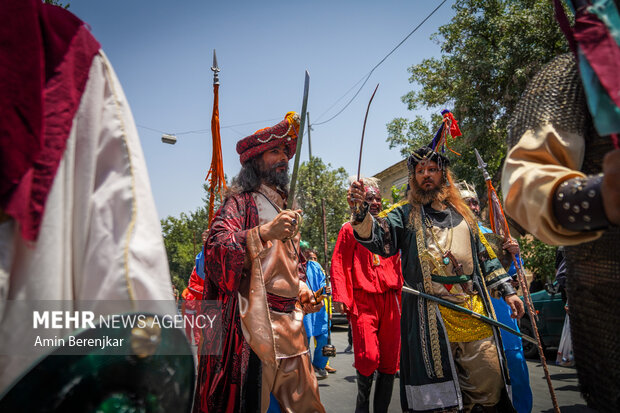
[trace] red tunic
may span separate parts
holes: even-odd
[[[357,308],[353,299],[353,290],[362,290],[368,293],[383,293],[389,290],[401,290],[403,283],[400,256],[396,255],[388,258],[381,257],[369,251],[355,240],[351,224],[347,222],[342,227],[339,233],[332,259],[331,268],[331,277],[333,297],[333,301],[344,303],[352,314],[357,314]]]
[[[355,240],[351,223],[345,223],[340,231],[332,259],[332,280],[333,300],[346,304],[352,331],[355,361],[355,367],[363,376],[370,376],[376,371],[386,374],[394,374],[398,370],[400,350],[400,310],[401,288],[403,284],[400,256],[398,254],[389,258],[384,258],[370,252]]]

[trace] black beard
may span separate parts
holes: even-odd
[[[267,171],[264,170],[264,163],[261,167],[262,182],[268,184],[273,185],[282,189],[286,190],[289,183],[288,168],[288,162],[279,162],[273,166]],[[277,168],[281,167],[286,167],[286,170],[282,172],[277,172]]]

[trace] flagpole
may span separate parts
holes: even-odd
[[[331,335],[332,317],[332,299],[330,274],[330,270],[328,256],[327,229],[326,223],[325,200],[321,198],[322,216],[322,224],[324,247],[325,267],[324,265],[326,280],[326,286],[330,288],[330,292],[328,295],[327,301],[329,305],[328,312],[328,342],[326,346],[324,346],[322,352],[323,356],[332,357],[336,357],[336,349],[334,345],[332,345]]]
[[[215,48],[213,51],[213,65],[211,69],[213,72],[213,87],[214,97],[211,123],[212,139],[212,159],[209,171],[205,179],[209,181],[209,198],[208,221],[208,227],[210,227],[214,213],[215,194],[218,193],[221,201],[222,199],[222,189],[226,188],[225,176],[224,175],[219,116],[219,86],[220,84],[218,74],[220,70],[218,66],[217,58]]]
[[[560,413],[556,395],[551,380],[543,348],[536,321],[537,317],[525,280],[525,277],[515,255],[511,253],[517,276],[529,312],[539,354],[544,371],[555,412]],[[500,202],[496,192],[492,184],[490,176],[486,170],[487,165],[482,159],[478,151],[474,148],[478,164],[478,168],[482,170],[487,186],[489,200],[490,222],[493,232],[502,236],[505,242],[511,239],[509,228]]]

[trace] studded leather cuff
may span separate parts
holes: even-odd
[[[574,178],[564,181],[556,190],[553,205],[555,217],[560,225],[569,230],[581,232],[598,230],[607,228],[611,225],[605,214],[602,197],[601,186],[603,175],[592,175],[585,178]]]
[[[507,281],[502,283],[497,286],[497,291],[501,296],[503,298],[510,295],[516,294],[516,291],[509,281]]]
[[[365,218],[367,214],[369,209],[369,205],[368,202],[364,201],[362,205],[361,205],[359,209],[354,208],[350,209],[352,210],[352,221],[355,223],[361,223]]]

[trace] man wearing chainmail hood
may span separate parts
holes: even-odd
[[[509,150],[502,176],[502,186],[505,197],[505,212],[524,228],[545,243],[566,246],[567,289],[574,354],[581,391],[589,407],[606,412],[620,412],[620,314],[617,310],[620,296],[620,150],[613,148],[611,136],[620,132],[620,112],[617,99],[613,103],[608,97],[618,98],[618,69],[620,52],[617,26],[615,38],[602,36],[595,41],[598,45],[610,39],[602,60],[611,59],[611,76],[617,85],[607,97],[607,106],[593,85],[592,67],[596,67],[596,60],[585,59],[581,43],[578,63],[572,53],[556,57],[533,78],[516,108],[509,125],[508,134]],[[618,0],[603,2],[618,22]],[[590,8],[578,9],[577,20],[589,14]],[[599,75],[600,84],[609,84]]]
[[[355,210],[364,197],[362,183],[354,182],[350,189],[352,215],[351,222],[356,239],[372,252],[387,257],[401,252],[402,268],[405,285],[463,306],[483,315],[493,315],[488,289],[495,290],[508,302],[515,318],[523,315],[523,305],[509,282],[510,278],[479,230],[475,219],[454,185],[449,166],[450,160],[429,147],[422,147],[411,154],[408,160],[410,190],[407,203],[390,210],[385,217],[374,217],[368,213],[368,203]],[[410,294],[403,294],[401,326],[401,407],[404,412],[438,411],[495,412],[514,412],[506,387],[510,384],[503,356],[500,333],[496,329],[474,318]]]

